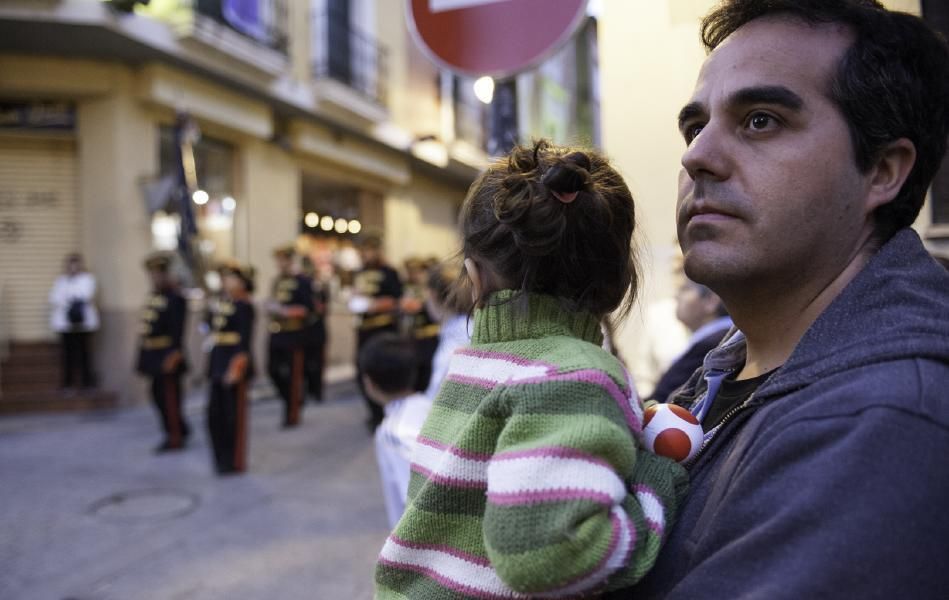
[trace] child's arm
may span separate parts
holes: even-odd
[[[615,397],[618,391],[590,383],[568,392],[584,396],[569,399],[583,411],[564,413],[539,409],[551,399],[516,400],[517,406],[506,425],[488,469],[488,500],[484,521],[484,539],[490,562],[506,585],[521,593],[566,596],[629,585],[640,578],[654,563],[664,534],[687,485],[687,476],[682,466],[639,450]],[[536,397],[541,390],[535,388],[527,392]]]

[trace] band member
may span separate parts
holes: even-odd
[[[159,415],[165,439],[154,449],[156,453],[183,449],[191,431],[183,412],[181,379],[187,368],[182,349],[182,342],[187,310],[187,304],[170,272],[173,254],[159,251],[148,256],[144,262],[152,284],[152,291],[147,300],[142,316],[142,331],[136,372],[150,378],[152,399]]]
[[[212,443],[214,464],[218,474],[244,472],[247,467],[247,440],[249,421],[247,386],[253,375],[251,344],[255,313],[251,298],[253,287],[253,271],[251,267],[229,264],[221,268],[224,296],[214,305],[211,321],[211,327],[214,344],[209,358],[209,378],[211,384],[207,418],[209,432]]]
[[[423,392],[428,388],[432,372],[432,361],[439,343],[440,324],[431,314],[425,301],[429,269],[437,264],[437,259],[423,259],[414,257],[405,260],[406,285],[401,303],[401,310],[404,317],[403,324],[406,336],[414,342],[415,354],[417,361],[417,374],[414,386],[415,391]]]
[[[269,329],[268,372],[285,405],[283,427],[293,427],[299,425],[303,406],[306,331],[313,314],[312,284],[309,278],[294,271],[294,246],[285,246],[273,250],[278,269],[278,275],[273,282],[271,298],[267,305],[270,320]]]
[[[304,258],[304,272],[311,282],[312,302],[313,309],[304,335],[305,341],[305,363],[304,367],[307,391],[314,402],[323,402],[323,378],[327,340],[327,327],[326,322],[329,303],[329,292],[328,285],[323,281],[311,262]]]
[[[359,351],[369,339],[382,332],[398,332],[398,310],[403,291],[402,284],[396,271],[386,263],[382,251],[382,238],[376,235],[368,235],[360,244],[360,253],[364,268],[356,274],[354,283],[355,293],[349,305],[350,310],[359,316],[359,323],[357,335],[357,357]],[[359,370],[357,360],[357,380],[369,413],[366,424],[372,432],[382,421],[384,414],[382,408],[367,396],[362,386],[362,374]]]

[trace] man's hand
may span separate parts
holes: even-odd
[[[162,372],[165,374],[173,373],[179,366],[183,360],[183,356],[181,350],[175,350],[165,356],[162,363]]]

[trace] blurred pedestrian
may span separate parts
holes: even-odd
[[[361,348],[358,360],[363,387],[368,397],[383,409],[384,417],[374,434],[376,455],[390,528],[394,528],[405,509],[409,483],[411,462],[418,435],[431,407],[431,402],[425,395],[415,391],[417,361],[414,355],[415,347],[413,341],[392,333],[385,332],[374,336]]]
[[[447,262],[432,266],[428,271],[426,295],[426,307],[428,312],[440,326],[437,347],[431,362],[431,376],[425,394],[430,400],[434,400],[447,373],[450,360],[456,349],[470,345],[470,335],[468,330],[469,314],[472,307],[469,289],[454,289],[462,276],[460,266],[454,262]]]
[[[304,275],[310,280],[312,309],[304,335],[304,345],[305,363],[304,367],[307,392],[313,401],[318,403],[323,401],[323,380],[325,364],[325,356],[328,339],[327,324],[328,312],[330,299],[328,282],[324,280],[308,259],[304,257]]]
[[[211,322],[213,345],[209,360],[210,392],[207,413],[208,430],[212,443],[213,459],[217,474],[226,474],[246,471],[247,465],[249,419],[247,387],[253,376],[252,340],[255,312],[251,297],[254,287],[253,268],[235,263],[229,263],[221,268],[223,296],[214,306]]]
[[[359,316],[357,335],[357,356],[362,347],[374,336],[385,332],[398,333],[398,319],[399,303],[403,293],[403,286],[398,274],[386,261],[383,252],[381,236],[370,234],[361,240],[359,248],[363,267],[354,278],[354,294],[349,304],[350,311]],[[369,430],[374,431],[383,418],[383,410],[367,396],[363,387],[357,359],[357,381],[369,413],[366,423]]]
[[[416,257],[410,257],[404,261],[406,280],[400,305],[403,317],[405,334],[414,341],[417,364],[417,380],[414,385],[416,391],[425,391],[428,387],[432,372],[432,361],[438,345],[440,325],[430,312],[426,299],[428,271],[432,264],[427,260]]]
[[[95,384],[95,377],[92,368],[92,360],[90,342],[91,334],[99,329],[99,315],[94,302],[96,290],[96,280],[93,274],[85,270],[82,256],[76,252],[65,257],[64,273],[56,279],[49,295],[51,310],[50,322],[52,330],[60,334],[61,346],[62,386],[63,390],[69,390],[75,382],[74,375],[78,370],[81,388],[92,388]]]
[[[295,249],[291,244],[274,249],[273,255],[279,272],[273,282],[270,300],[266,303],[270,321],[269,326],[268,373],[284,404],[283,428],[299,426],[303,405],[305,376],[306,338],[313,314],[314,307],[311,279],[295,271],[294,265]]]
[[[475,305],[472,345],[456,352],[418,440],[412,461],[411,497],[405,513],[383,547],[376,571],[377,596],[410,598],[470,596],[483,597],[577,597],[597,594],[635,581],[651,568],[687,486],[686,470],[670,460],[644,451],[639,445],[642,409],[632,384],[618,360],[602,348],[601,322],[609,313],[629,311],[636,289],[637,275],[631,242],[635,224],[633,198],[621,177],[599,154],[569,150],[540,141],[492,164],[471,187],[462,209],[461,225],[465,266]]]
[[[173,254],[165,252],[156,252],[145,258],[144,265],[151,279],[152,289],[142,315],[142,328],[137,366],[137,372],[151,379],[150,385],[153,403],[159,415],[164,436],[163,440],[155,449],[156,453],[183,449],[191,432],[183,411],[181,378],[187,369],[182,343],[187,311],[187,303],[170,271],[173,263]]]
[[[715,293],[705,286],[687,280],[680,286],[677,296],[676,318],[692,333],[686,348],[673,362],[661,377],[652,393],[648,399],[664,403],[675,390],[688,381],[692,375],[701,365],[706,354],[718,345],[732,326],[732,322],[722,301]]]

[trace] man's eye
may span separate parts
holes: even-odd
[[[768,129],[770,127],[774,124],[774,118],[766,113],[756,113],[751,115],[748,121],[748,127],[753,130],[759,131]]]
[[[700,134],[704,127],[704,124],[693,124],[685,127],[683,131],[686,143],[689,144]]]

